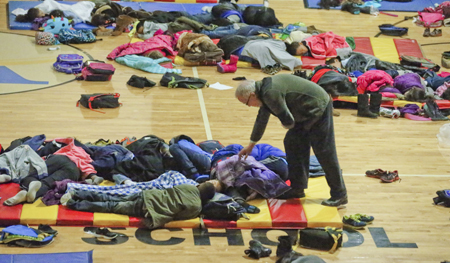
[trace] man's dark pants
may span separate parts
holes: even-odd
[[[304,127],[301,123],[297,123],[294,128],[290,129],[287,133],[284,140],[284,144],[287,157],[289,176],[292,188],[297,189],[306,189],[308,185],[310,150],[312,148],[325,173],[326,180],[330,188],[330,195],[334,198],[340,198],[346,195],[346,190],[337,156],[335,141],[332,108],[331,100],[324,113],[316,122],[311,125],[309,129]]]

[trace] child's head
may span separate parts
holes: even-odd
[[[141,20],[136,26],[136,33],[141,34],[145,33],[144,32],[144,24],[145,20]]]
[[[35,18],[44,17],[45,15],[45,13],[41,10],[37,8],[30,8],[25,15],[17,15],[15,21],[20,22],[33,22]]]
[[[286,51],[290,54],[294,56],[301,56],[307,53],[308,51],[308,49],[306,45],[305,45],[301,42],[293,42],[290,44],[286,43]]]
[[[197,186],[200,193],[200,198],[202,202],[202,205],[206,204],[209,200],[213,198],[215,194],[215,188],[213,184],[209,182],[206,182],[202,183]]]
[[[341,60],[340,57],[334,57],[336,58],[331,58],[326,61],[325,64],[328,65],[333,66],[337,68],[342,68]]]
[[[49,16],[56,17],[64,17],[64,12],[60,10],[54,10],[50,12]]]
[[[405,100],[409,101],[422,102],[425,100],[425,93],[424,89],[414,86],[404,94],[405,98]]]
[[[100,26],[109,24],[110,22],[109,16],[108,16],[104,14],[100,13],[101,14],[96,14],[92,16],[91,20],[91,24],[95,26]]]

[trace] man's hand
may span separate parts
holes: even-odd
[[[248,155],[250,155],[255,145],[255,143],[250,143],[249,145],[245,147],[238,153],[239,159],[243,159],[242,158],[245,160],[247,159]]]

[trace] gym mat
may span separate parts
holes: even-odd
[[[387,11],[408,12],[415,12],[420,11],[429,6],[434,6],[435,3],[440,4],[446,0],[414,0],[410,2],[392,2],[384,1],[380,2],[381,6],[379,8],[380,11]],[[318,4],[321,0],[304,0],[305,8],[320,9],[320,7]],[[336,10],[340,10],[340,6],[336,8],[331,8]]]
[[[5,66],[0,66],[0,83],[5,84],[47,84],[50,82],[46,81],[36,81],[28,80],[19,75],[7,67]]]
[[[209,228],[299,228],[309,226],[331,226],[342,227],[342,223],[338,213],[337,208],[321,206],[321,201],[329,198],[328,186],[324,177],[309,178],[309,188],[305,190],[306,198],[285,200],[271,199],[259,199],[250,201],[249,203],[258,207],[262,211],[257,214],[246,214],[249,218],[242,218],[236,221],[204,220],[205,226]],[[59,205],[45,206],[39,198],[35,203],[10,207],[0,204],[0,226],[8,226],[16,223],[35,225],[42,224],[72,226],[86,226],[125,227],[129,226],[136,227],[145,227],[140,218],[130,217],[124,215],[104,213],[94,213],[74,211]],[[164,226],[167,228],[198,228],[200,225],[200,219],[196,218],[189,220],[172,221]],[[1,184],[1,194],[3,201],[13,196],[19,191],[19,187],[16,183]]]
[[[68,263],[93,263],[93,250],[85,252],[54,253],[36,254],[0,254],[0,262],[17,263],[27,263],[31,262],[36,263],[61,262]]]
[[[205,6],[213,6],[217,4],[217,0],[173,0],[175,1],[153,2],[115,2],[125,7],[130,7],[136,10],[142,9],[148,11],[152,12],[157,10],[164,11],[184,11],[189,13],[193,15],[203,13],[202,8]],[[28,22],[15,22],[15,15],[11,12],[16,9],[21,8],[27,10],[39,4],[39,1],[10,1],[8,4],[8,18],[9,28],[12,30],[32,30],[32,23]],[[97,27],[90,25],[83,23],[79,23],[74,26],[74,29],[92,29]],[[59,3],[72,5],[76,3],[75,1],[60,1]]]

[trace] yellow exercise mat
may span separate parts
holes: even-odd
[[[93,225],[96,226],[110,226],[119,227],[123,226],[124,227],[129,226],[129,217],[126,215],[117,214],[109,213],[101,213],[95,212],[94,215]]]
[[[58,211],[58,205],[47,206],[39,199],[32,204],[23,204],[22,211],[20,219],[20,223],[26,225],[28,224],[33,225],[46,224],[51,225],[55,225],[57,221]]]
[[[396,99],[398,100],[387,101],[383,101],[381,106],[384,107],[403,107],[408,104],[415,104],[421,108],[422,107],[422,103],[418,102],[408,101],[404,100],[400,100]],[[340,101],[351,102],[355,103],[359,102],[357,100],[357,96],[340,96],[335,100]]]
[[[268,205],[266,199],[255,199],[257,200],[252,200],[248,202],[249,204],[257,207],[260,209],[260,213],[256,214],[246,214],[249,219],[243,218],[241,217],[237,222],[237,227],[240,228],[271,228],[272,226],[272,220]]]
[[[370,38],[370,40],[372,47],[373,52],[375,57],[376,57],[382,61],[385,61],[393,63],[400,63],[398,51],[392,38]]]
[[[338,227],[342,227],[342,221],[336,207],[330,207],[321,205],[321,202],[326,199],[330,197],[329,191],[329,187],[324,176],[316,178],[309,178],[308,189],[305,190],[306,198],[302,198],[301,200],[306,216],[308,224],[306,225],[309,227],[323,227],[327,226]]]

